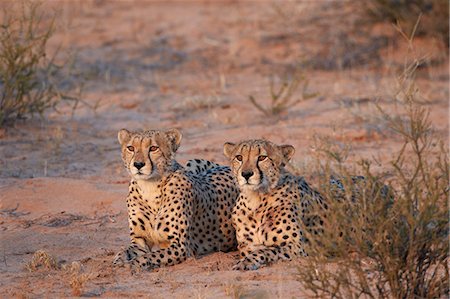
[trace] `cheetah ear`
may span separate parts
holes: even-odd
[[[169,140],[171,144],[173,152],[176,152],[180,145],[182,137],[182,135],[180,131],[174,128],[173,129],[169,129],[169,130],[165,132],[166,136]]]
[[[128,130],[124,129],[121,129],[118,133],[118,140],[121,145],[125,144],[126,143],[130,140],[131,136],[131,134]]]
[[[231,158],[232,154],[236,147],[236,144],[228,142],[226,142],[223,147],[224,154],[227,158]]]
[[[295,152],[295,148],[291,145],[283,145],[279,146],[280,151],[281,150],[283,157],[285,160],[285,162],[287,162],[291,159]]]

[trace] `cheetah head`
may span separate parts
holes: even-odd
[[[131,132],[125,129],[118,131],[118,140],[121,145],[122,159],[128,171],[134,180],[154,180],[159,179],[166,174],[170,170],[174,163],[174,159],[175,153],[179,146],[182,136],[179,130],[173,129],[167,131],[151,130],[140,132]]]
[[[233,173],[242,192],[249,191],[253,191],[265,193],[276,187],[278,184],[280,177],[285,165],[293,155],[295,151],[294,147],[290,145],[277,145],[269,141],[263,140],[247,140],[236,144],[228,142],[224,144],[224,155],[229,158]]]

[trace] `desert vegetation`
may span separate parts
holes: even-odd
[[[0,103],[0,126],[12,125],[17,120],[29,118],[37,114],[42,117],[47,110],[54,109],[62,102],[69,102],[75,108],[78,104],[79,99],[63,92],[59,84],[64,80],[58,79],[62,72],[60,71],[65,65],[58,65],[55,60],[58,52],[52,53],[48,50],[48,42],[56,30],[55,21],[55,13],[46,16],[39,2],[22,1],[19,5],[4,5],[2,12],[2,28],[0,38],[0,84],[1,88]]]
[[[272,116],[276,116],[284,112],[287,112],[291,108],[303,101],[310,99],[318,95],[315,93],[308,92],[308,80],[305,75],[299,69],[291,75],[286,75],[283,79],[271,77],[269,79],[270,103],[263,105],[252,95],[249,96],[250,102],[260,111],[265,115],[269,117]],[[301,88],[301,92],[298,99],[292,99],[293,96],[297,91],[300,86]],[[281,81],[278,88],[275,85],[275,81]]]
[[[299,279],[305,287],[319,297],[350,298],[366,297],[371,298],[441,298],[448,294],[449,271],[448,269],[449,237],[448,204],[450,178],[449,174],[448,149],[444,143],[434,135],[429,116],[429,110],[417,101],[418,91],[411,76],[415,68],[411,67],[403,76],[398,97],[402,118],[393,118],[391,114],[380,108],[379,113],[386,118],[390,129],[403,141],[402,147],[384,167],[381,173],[374,172],[371,168],[372,161],[364,159],[352,167],[345,166],[340,158],[345,155],[322,151],[324,157],[319,165],[319,172],[323,174],[320,180],[322,194],[326,194],[330,205],[329,210],[326,214],[326,228],[322,236],[312,236],[311,255],[299,270]],[[341,180],[344,191],[327,183],[324,178],[332,176]],[[364,179],[360,178],[356,179],[351,175],[356,172],[363,175]],[[337,267],[330,268],[330,262]]]
[[[372,166],[376,161],[363,159],[349,165],[344,162],[349,155],[347,146],[339,148],[322,143],[318,145],[320,159],[317,163],[317,171],[320,175],[321,194],[325,194],[331,207],[325,215],[327,228],[321,236],[312,236],[311,255],[299,270],[299,281],[317,297],[350,298],[443,298],[449,293],[448,255],[449,251],[449,209],[448,205],[450,178],[447,143],[437,136],[430,117],[430,109],[424,104],[423,95],[416,84],[416,73],[422,59],[414,54],[413,38],[420,23],[419,16],[409,37],[404,31],[399,32],[411,47],[405,56],[405,68],[397,77],[396,90],[390,95],[396,104],[395,113],[377,105],[377,112],[391,133],[401,141],[401,147],[382,166],[382,171],[373,171]],[[326,181],[329,177],[340,180],[339,187]],[[364,177],[355,177],[356,172]],[[331,268],[330,263],[336,266]]]

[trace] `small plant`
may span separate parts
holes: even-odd
[[[276,90],[275,83],[275,79],[272,75],[269,79],[271,101],[269,106],[263,106],[257,101],[253,95],[249,95],[249,100],[256,108],[267,116],[276,116],[288,110],[301,102],[317,96],[317,93],[311,93],[307,92],[308,85],[308,81],[305,75],[297,71],[290,79],[287,77],[283,78],[280,87]],[[292,99],[297,90],[301,86],[302,87],[300,98],[296,99]]]
[[[72,292],[72,295],[76,296],[80,296],[82,293],[85,285],[87,281],[88,281],[92,278],[92,274],[88,274],[83,272],[83,268],[81,263],[79,262],[73,262],[70,264],[64,265],[62,269],[63,270],[69,275],[69,284],[71,288]]]
[[[224,287],[225,295],[231,298],[236,299],[243,298],[245,293],[243,288],[242,285],[240,285],[234,282],[231,282],[224,285]]]
[[[59,269],[58,268],[58,264],[55,258],[43,250],[37,250],[33,255],[31,261],[26,264],[25,267],[29,272],[34,272],[42,268],[49,270]]]
[[[449,243],[449,200],[450,173],[448,157],[449,148],[434,135],[427,108],[421,103],[417,88],[414,83],[414,74],[419,62],[415,59],[400,77],[400,92],[395,95],[401,117],[396,117],[379,106],[379,112],[393,132],[402,142],[401,148],[386,167],[386,173],[375,174],[371,168],[371,162],[367,160],[360,161],[359,168],[365,179],[355,182],[350,174],[355,171],[347,168],[333,151],[329,151],[330,146],[322,146],[328,159],[321,162],[322,173],[340,173],[343,190],[339,190],[322,181],[322,187],[320,191],[328,200],[329,207],[325,223],[326,228],[322,236],[310,236],[312,253],[299,270],[299,279],[306,288],[318,297],[351,298],[445,298],[449,291],[449,272],[448,265]],[[387,177],[388,187],[379,183],[383,177]]]
[[[21,3],[19,8],[13,5],[4,8],[0,33],[0,127],[13,124],[16,120],[37,114],[42,115],[48,108],[55,108],[61,100],[75,101],[77,105],[77,99],[63,94],[58,90],[57,85],[53,82],[58,67],[54,64],[55,56],[48,58],[47,45],[55,30],[54,16],[49,20],[45,20],[44,15],[40,10],[40,3],[30,1]]]
[[[80,262],[74,262],[60,266],[57,261],[55,257],[43,250],[37,250],[33,255],[31,261],[26,264],[25,267],[29,272],[34,272],[40,269],[51,270],[61,270],[64,274],[68,276],[68,282],[74,296],[79,296],[82,294],[85,284],[93,277],[92,273],[84,273],[83,267]]]

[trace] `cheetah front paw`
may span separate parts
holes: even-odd
[[[142,271],[148,271],[153,269],[156,268],[148,259],[148,257],[141,255],[142,256],[138,256],[129,262],[130,268],[133,275]]]
[[[246,271],[249,270],[255,270],[259,269],[262,265],[260,263],[252,261],[248,259],[244,258],[245,259],[240,260],[236,265],[231,268],[234,270]]]
[[[125,251],[119,251],[115,256],[113,260],[113,265],[116,266],[120,267],[124,266],[125,262]]]
[[[117,253],[113,261],[113,265],[118,266],[124,266],[125,264],[130,262],[137,258],[137,257],[142,255],[146,253],[146,251],[135,244],[131,244],[128,248]]]

